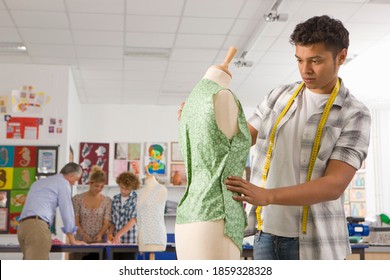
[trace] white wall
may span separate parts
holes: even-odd
[[[0,145],[26,145],[39,146],[46,145],[55,146],[59,145],[58,164],[59,169],[68,161],[69,137],[78,142],[76,135],[78,134],[79,127],[70,124],[67,116],[79,118],[80,103],[75,88],[73,80],[70,76],[69,66],[63,66],[19,64],[0,64],[0,95],[8,95],[8,114],[14,117],[27,117],[44,118],[44,123],[39,128],[39,140],[11,139],[6,139],[6,123],[2,115],[0,115]],[[33,114],[29,113],[13,113],[11,107],[11,94],[12,90],[20,89],[24,85],[33,85],[35,92],[43,92],[51,97],[50,102],[44,106],[42,112]],[[63,119],[63,134],[48,134],[49,118]],[[0,235],[0,244],[17,244],[17,240],[16,235],[10,235]],[[64,240],[65,238],[60,229],[62,225],[60,215],[57,215],[57,238]],[[21,254],[0,254],[0,259],[21,259]],[[52,258],[59,258],[62,256],[56,253]],[[68,131],[72,132],[68,137]],[[70,102],[73,105],[69,106]]]
[[[110,143],[109,170],[109,184],[115,184],[115,180],[113,176],[114,143],[125,142],[150,142],[154,141],[161,142],[167,142],[178,141],[178,127],[177,112],[178,108],[175,106],[153,106],[131,105],[83,105],[80,119],[82,128],[81,133],[80,142],[97,142]]]

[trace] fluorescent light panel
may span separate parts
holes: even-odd
[[[0,53],[26,53],[27,51],[27,47],[21,43],[14,43],[0,42]]]
[[[164,59],[169,58],[170,54],[170,49],[160,48],[132,48],[128,47],[127,49],[126,47],[124,54],[126,57],[137,58],[155,58]]]

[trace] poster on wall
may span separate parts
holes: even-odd
[[[6,132],[6,139],[39,139],[39,126],[43,123],[43,119],[41,118],[14,117],[7,115],[5,117],[7,123]]]
[[[37,162],[36,164],[37,168],[36,172],[38,177],[44,176],[42,177],[44,177],[57,174],[57,159],[58,147],[48,146],[41,146],[37,147]]]
[[[17,167],[36,167],[36,146],[16,146],[15,148],[15,152],[14,157],[15,155],[14,162],[14,166]]]
[[[8,233],[9,229],[8,226],[9,222],[8,218],[9,214],[9,207],[10,195],[10,191],[6,191],[2,190],[0,192],[0,233]]]
[[[13,190],[9,193],[11,193],[10,198],[10,208],[9,206],[10,213],[20,213],[22,210],[26,201],[28,191],[24,190]]]
[[[58,118],[50,117],[47,122],[48,122],[47,132],[49,137],[56,137],[60,136],[63,132],[63,118]]]
[[[134,174],[139,175],[142,173],[141,164],[141,143],[115,143],[115,153],[113,171],[114,179],[121,173],[127,171],[133,172]]]
[[[14,151],[15,147],[13,146],[0,146],[0,167],[13,167],[14,165]]]
[[[98,166],[108,175],[109,159],[109,143],[102,143],[80,142],[80,150],[79,163],[82,168],[82,175],[78,183],[84,185],[89,183],[89,174],[93,166]],[[106,176],[106,185],[108,182],[108,178],[109,176]]]
[[[148,170],[149,174],[154,175],[167,175],[167,155],[168,151],[167,147],[168,147],[167,143],[161,142],[157,142],[155,143],[145,143],[144,158],[145,156],[145,165]]]
[[[184,161],[180,151],[179,144],[178,142],[171,142],[171,161],[174,162],[182,162]]]
[[[9,195],[10,195],[9,191],[2,190],[1,192],[0,190],[0,208],[8,208],[9,206]]]
[[[1,96],[0,97],[0,114],[4,114],[8,113],[8,102],[7,104],[8,97],[5,95]]]
[[[57,173],[57,159],[58,146],[17,146],[5,145],[0,147],[0,233],[4,233],[15,234],[19,225],[19,220],[20,214],[24,206],[30,187],[37,178],[46,177]],[[51,230],[55,232],[54,225]]]
[[[174,185],[178,185],[183,186],[187,185],[187,180],[185,166],[184,164],[173,163],[172,165],[171,163],[171,183]]]
[[[41,113],[44,106],[50,102],[51,97],[43,92],[35,92],[33,85],[24,85],[18,90],[12,90],[12,97],[11,101],[12,105],[12,112],[17,113]]]
[[[9,216],[9,234],[16,234],[19,225],[19,221],[21,213],[10,213]]]
[[[12,188],[13,184],[13,180],[14,176],[13,177],[14,169],[14,168],[9,167],[1,168],[0,166],[0,189],[7,190],[13,189]]]
[[[8,233],[8,209],[6,208],[0,208],[0,233]]]

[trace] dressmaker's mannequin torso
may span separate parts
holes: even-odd
[[[177,222],[175,228],[175,237],[177,257],[180,260],[188,260],[227,259],[240,259],[240,249],[234,241],[225,234],[225,227],[226,223],[224,218],[208,219],[201,218],[194,222]],[[240,131],[238,122],[239,108],[236,100],[229,88],[231,79],[231,75],[225,66],[220,65],[218,66],[212,66],[208,69],[203,78],[213,82],[224,88],[213,95],[214,116],[219,130],[224,134],[229,142]],[[197,191],[197,184],[191,186],[193,192]],[[197,204],[202,202],[191,202]],[[200,171],[194,171],[195,173]]]
[[[238,131],[238,124],[237,120],[238,116],[238,107],[235,99],[232,93],[228,90],[223,90],[214,95],[214,109],[216,121],[218,126],[228,139],[231,139]],[[215,82],[220,85],[226,88],[229,88],[231,80],[231,76],[226,72],[219,68],[215,66],[211,66],[204,75],[203,79],[208,79]]]
[[[166,229],[164,219],[164,211],[167,198],[167,191],[166,187],[159,184],[156,180],[154,176],[148,174],[145,180],[145,185],[139,191],[137,206],[138,218],[137,216],[138,232],[138,246],[140,252],[156,252],[165,251],[166,247]]]

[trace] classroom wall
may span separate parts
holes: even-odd
[[[0,145],[32,145],[34,146],[41,145],[59,146],[58,161],[59,170],[68,160],[70,137],[73,142],[78,142],[77,137],[79,133],[80,127],[75,120],[79,118],[80,104],[71,73],[68,66],[39,65],[23,64],[0,64],[0,95],[8,95],[8,114],[14,117],[23,117],[44,118],[43,125],[39,127],[39,140],[31,139],[32,140],[21,139],[6,139],[6,123],[4,120],[4,115],[0,115]],[[50,97],[50,101],[42,107],[42,112],[33,114],[29,113],[18,112],[14,113],[11,108],[11,91],[19,88],[24,85],[32,85],[35,92],[43,92]],[[63,132],[60,134],[53,134],[48,132],[49,118],[63,119]],[[0,236],[0,243],[5,244],[17,244],[17,240],[16,235],[6,235],[4,234]],[[62,222],[59,214],[57,214],[57,239],[66,240],[60,229]],[[22,254],[0,254],[0,259],[20,259]],[[62,258],[61,254],[56,254],[51,257],[53,259]]]

